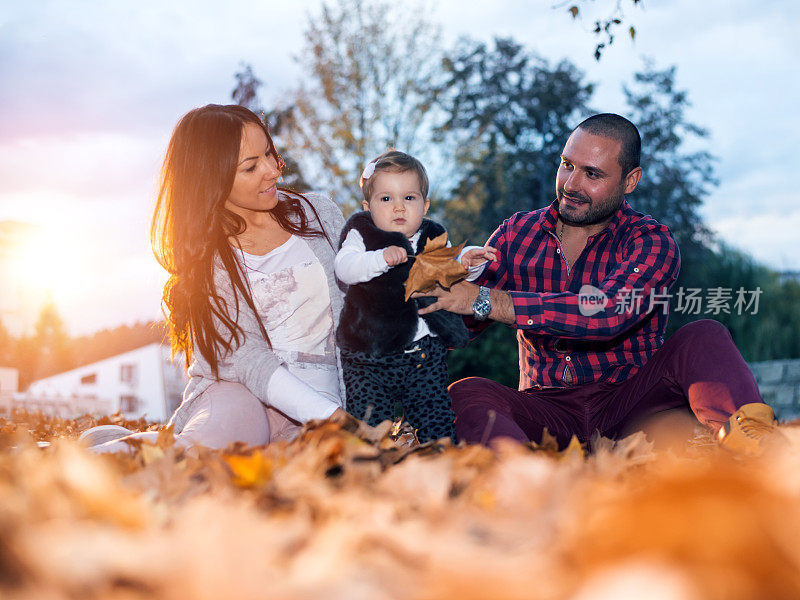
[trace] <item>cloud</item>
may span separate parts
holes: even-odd
[[[260,77],[267,83],[289,80],[293,67],[289,52],[298,47],[303,34],[299,31],[301,10],[269,2],[232,1],[224,4],[208,0],[192,2],[129,1],[100,3],[90,0],[46,1],[16,5],[8,12],[0,38],[0,78],[4,82],[0,92],[0,130],[4,139],[52,133],[124,130],[157,132],[166,131],[190,108],[210,102],[228,102],[234,83],[233,75],[241,60],[254,62]],[[282,18],[296,21],[298,27],[276,27]]]
[[[167,144],[167,135],[143,137],[132,131],[111,133],[95,132],[69,134],[28,136],[0,143],[0,198],[4,199],[6,210],[15,204],[14,196],[19,196],[21,202],[33,193],[73,195],[76,202],[89,201],[95,198],[119,195],[153,196],[160,161]]]
[[[760,214],[765,210],[775,214],[785,214],[795,210],[798,205],[798,192],[784,181],[786,166],[779,164],[772,164],[761,168],[740,171],[722,179],[719,187],[705,205],[702,212],[711,221],[733,215],[744,217],[748,217]]]
[[[800,255],[796,250],[797,233],[800,229],[800,209],[792,212],[771,212],[762,211],[756,214],[723,218],[712,223],[712,228],[722,237],[737,247],[743,249],[767,267],[777,271],[800,270]]]
[[[90,267],[99,274],[82,302],[64,308],[64,318],[77,329],[112,325],[146,315],[157,316],[162,273],[150,255],[147,236],[159,164],[174,123],[189,109],[210,102],[228,102],[240,60],[251,62],[258,77],[264,81],[261,97],[266,106],[281,99],[301,75],[292,57],[302,48],[308,13],[319,13],[320,0],[285,2],[243,0],[176,2],[129,0],[102,3],[91,0],[42,0],[8,5],[0,19],[0,197],[0,219],[61,226],[102,249]],[[597,39],[590,33],[593,17],[602,16],[609,3],[581,3],[585,16],[578,22],[551,3],[444,0],[433,3],[433,18],[442,23],[446,44],[464,33],[487,41],[496,35],[512,36],[553,61],[568,58],[585,71],[587,80],[598,84],[593,104],[598,110],[625,111],[621,85],[643,66],[639,55],[653,56],[658,67],[678,64],[677,82],[693,103],[689,118],[712,131],[706,147],[719,158],[720,187],[711,194],[704,213],[718,233],[775,268],[797,268],[791,253],[799,221],[793,175],[800,171],[796,142],[800,135],[800,99],[794,76],[800,43],[796,32],[800,3],[738,0],[679,0],[627,8],[625,20],[638,28],[635,44],[621,31],[599,64],[591,57]]]

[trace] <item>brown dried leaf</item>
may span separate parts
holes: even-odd
[[[541,451],[553,454],[558,454],[559,450],[559,446],[556,437],[551,434],[546,426],[543,429],[541,442],[538,444],[532,443],[533,448],[538,451]]]
[[[162,450],[174,445],[176,440],[173,433],[174,427],[174,423],[169,426],[159,430],[155,445]]]
[[[19,413],[1,423],[0,448],[0,596],[12,600],[98,598],[113,600],[199,598],[262,598],[267,580],[270,598],[350,597],[429,599],[438,598],[524,600],[530,599],[620,597],[619,575],[613,588],[605,574],[643,573],[636,563],[644,556],[648,578],[660,584],[676,574],[691,586],[672,598],[800,598],[800,517],[796,509],[800,478],[800,427],[780,427],[788,443],[757,463],[736,461],[713,446],[701,456],[686,457],[653,454],[643,433],[616,441],[594,436],[591,455],[583,459],[576,439],[562,453],[548,432],[537,446],[501,440],[491,448],[430,442],[412,448],[398,447],[384,427],[360,430],[329,422],[304,425],[299,437],[254,450],[241,444],[222,450],[139,444],[137,452],[96,456],[70,440],[89,423]],[[64,438],[41,450],[35,443],[54,436]]]
[[[357,436],[366,441],[373,443],[378,443],[382,440],[389,437],[391,431],[394,423],[388,420],[385,420],[376,426],[372,427],[363,422],[361,423],[359,428],[356,432]]]
[[[140,450],[142,459],[145,465],[149,465],[164,458],[165,454],[161,447],[153,444],[146,443],[142,443]]]
[[[584,450],[580,442],[577,437],[573,435],[568,445],[561,454],[561,458],[565,460],[570,460],[574,458],[583,459],[585,455]]]
[[[414,292],[425,292],[431,290],[438,284],[448,290],[452,285],[466,276],[467,270],[455,259],[465,244],[463,243],[456,247],[446,247],[447,233],[444,233],[428,242],[424,251],[416,256],[405,285],[406,291],[405,298],[406,302]]]

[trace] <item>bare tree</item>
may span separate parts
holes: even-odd
[[[304,167],[304,173],[315,173],[318,188],[329,190],[346,212],[358,205],[358,178],[366,162],[390,146],[418,155],[424,160],[428,151],[441,59],[438,28],[425,20],[425,7],[378,0],[335,0],[323,5],[320,16],[310,18],[305,37],[305,46],[299,60],[306,73],[306,80],[293,95],[291,107],[291,124],[286,127],[285,139]]]

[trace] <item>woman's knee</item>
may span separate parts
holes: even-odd
[[[209,386],[203,393],[202,397],[215,404],[217,400],[232,402],[242,406],[263,406],[260,401],[247,387],[242,384],[228,381],[217,381]]]
[[[189,418],[180,436],[188,438],[194,443],[212,447],[224,447],[233,442],[244,442],[250,445],[262,445],[269,442],[270,434],[270,426],[264,405],[244,386],[237,383],[220,381],[213,384],[197,399],[193,413]]]

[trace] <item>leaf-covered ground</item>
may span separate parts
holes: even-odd
[[[413,450],[397,448],[387,437],[370,443],[329,423],[307,428],[297,441],[255,448],[177,450],[164,435],[158,445],[141,445],[129,455],[92,455],[75,440],[80,431],[96,423],[91,417],[68,422],[21,413],[0,422],[0,597],[13,600],[291,598],[362,599],[623,599],[795,599],[800,597],[800,427],[782,426],[784,440],[759,460],[737,461],[699,437],[681,456],[654,453],[641,433],[616,443],[598,439],[595,452],[587,457],[576,444],[560,454],[548,442],[538,449],[509,444],[494,452],[480,447],[423,446]],[[142,430],[148,424],[116,422]]]

